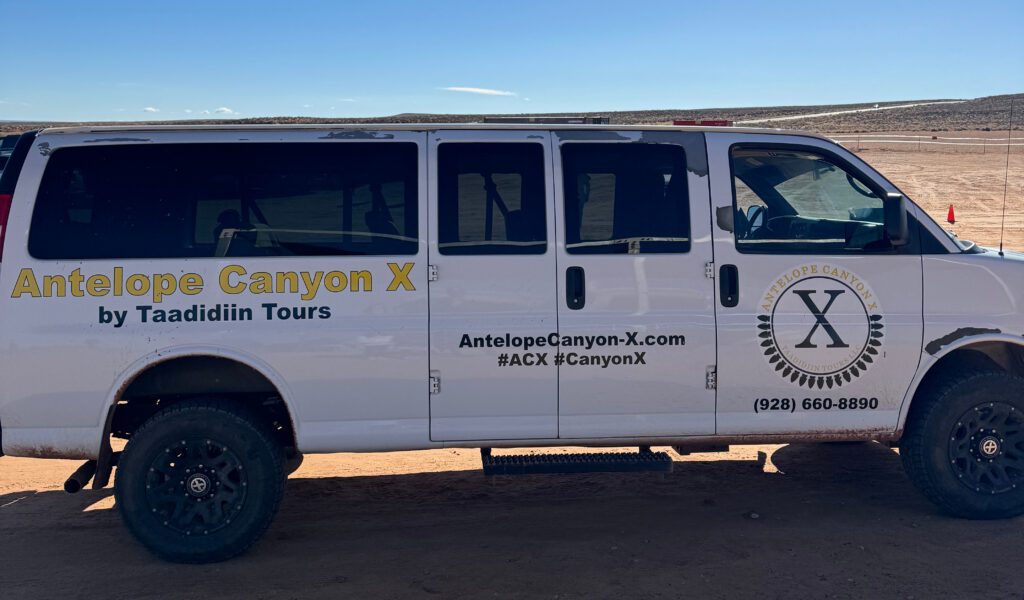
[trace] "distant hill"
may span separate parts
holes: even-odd
[[[839,133],[909,131],[1001,130],[1006,128],[1010,99],[1014,97],[1020,118],[1015,118],[1015,129],[1024,129],[1024,93],[1012,95],[991,96],[955,102],[951,99],[913,100],[894,102],[828,105],[734,108],[682,109],[663,109],[577,113],[530,113],[524,116],[550,116],[570,114],[576,116],[608,116],[613,124],[669,124],[674,119],[726,119],[736,122],[753,120],[752,126],[802,129],[824,133]],[[52,126],[89,125],[166,124],[265,124],[270,123],[293,124],[316,123],[338,124],[353,123],[453,123],[478,122],[489,116],[514,116],[475,114],[424,114],[405,113],[384,117],[349,119],[292,116],[265,117],[229,120],[202,120],[119,122],[44,122],[0,121],[0,133],[13,133]],[[884,110],[870,110],[875,108],[900,107]],[[841,113],[815,116],[819,113]],[[772,121],[784,117],[789,119]]]

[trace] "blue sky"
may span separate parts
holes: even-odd
[[[929,98],[962,98],[1024,91],[1024,1],[995,2],[803,1],[665,2],[654,0],[607,2],[391,2],[347,2],[177,1],[89,2],[0,0],[0,49],[0,119],[123,120],[290,115],[362,117],[401,113],[555,112],[844,103]]]

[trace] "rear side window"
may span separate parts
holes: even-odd
[[[445,143],[438,147],[438,205],[439,253],[447,255],[544,254],[547,249],[543,146],[536,143]]]
[[[319,256],[416,254],[417,250],[417,146],[409,143],[327,143],[254,144],[172,144],[66,148],[55,151],[49,160],[34,210],[29,238],[29,253],[39,259],[81,259],[276,256]]]
[[[631,254],[688,252],[690,248],[690,228],[686,160],[683,147],[670,145],[608,143],[604,144],[573,144],[562,145],[563,179],[565,202],[566,251],[571,254]]]

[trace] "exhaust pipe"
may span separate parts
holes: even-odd
[[[77,469],[64,483],[64,488],[65,492],[72,494],[76,493],[85,487],[96,472],[97,464],[97,460],[88,460]]]

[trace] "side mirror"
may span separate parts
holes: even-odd
[[[890,243],[894,246],[899,246],[907,244],[909,240],[908,222],[904,196],[897,193],[888,193],[883,201],[884,223],[886,235]]]
[[[716,208],[716,221],[719,228],[727,232],[734,233],[734,222],[733,207],[730,205]]]

